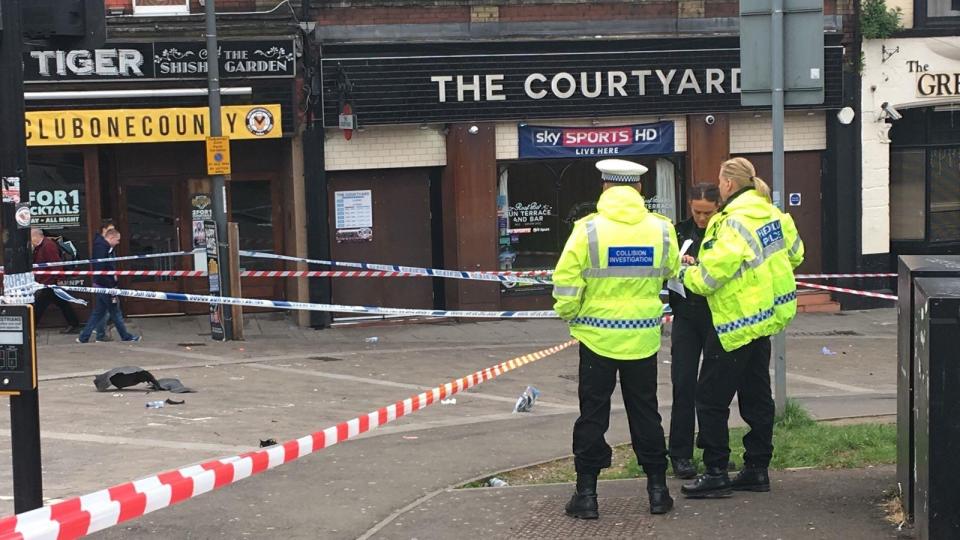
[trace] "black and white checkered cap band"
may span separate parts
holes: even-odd
[[[620,174],[602,173],[602,179],[604,182],[632,184],[640,182],[641,176],[640,174]]]

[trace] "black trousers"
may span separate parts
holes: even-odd
[[[648,474],[665,472],[667,466],[665,441],[657,401],[657,360],[655,355],[648,358],[628,361],[614,360],[597,354],[581,343],[580,348],[579,383],[578,387],[580,415],[573,428],[573,451],[575,458],[575,468],[578,473],[595,474],[611,465],[612,450],[603,437],[609,426],[611,399],[619,373],[621,390],[627,414],[632,444],[639,463]]]
[[[740,414],[750,428],[743,438],[745,465],[768,467],[773,451],[773,430],[775,407],[771,394],[769,367],[771,351],[770,339],[765,336],[729,353],[723,350],[716,334],[712,333],[706,344],[704,358],[696,393],[696,405],[699,428],[697,445],[704,450],[703,461],[709,467],[727,468],[730,456],[728,422],[731,400],[737,394]]]
[[[706,308],[685,313],[676,313],[672,324],[671,343],[671,376],[673,401],[672,405],[669,435],[669,456],[674,459],[692,459],[693,455],[696,417],[695,401],[700,360],[706,341],[713,330],[710,311]]]
[[[38,291],[35,296],[34,308],[35,310],[35,321],[39,322],[51,302],[57,305],[69,327],[79,327],[79,320],[72,307],[71,303],[56,296],[53,290],[45,288]]]

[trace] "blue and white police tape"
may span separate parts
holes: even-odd
[[[394,265],[311,259],[245,250],[240,250],[239,255],[245,257],[278,260],[320,265],[345,267],[379,271],[398,272],[443,278],[486,281],[492,281],[506,283],[551,284],[550,280],[546,278],[522,277],[511,275],[504,275],[491,272],[481,272],[439,269]]]
[[[171,252],[148,254],[135,255],[107,258],[66,261],[33,264],[33,268],[42,268],[68,266],[84,264],[136,260],[167,257],[193,255],[193,254],[204,250],[201,249],[191,251]]]
[[[296,310],[404,316],[432,317],[509,319],[525,319],[529,318],[548,319],[558,318],[554,311],[492,311],[440,310],[374,307],[323,304],[273,300],[253,299],[165,292],[87,287],[63,286],[50,286],[55,289],[59,288],[68,291],[146,299],[213,304],[233,305],[251,307],[261,307]]]

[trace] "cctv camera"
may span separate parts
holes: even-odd
[[[468,132],[473,135],[477,134],[479,131],[479,130],[478,126],[474,125],[472,125],[468,128]]]
[[[716,117],[715,116],[711,114],[712,115],[707,115],[704,119],[705,123],[708,125],[714,125],[716,121]]]
[[[902,119],[902,114],[887,102],[884,102],[881,106],[886,118],[896,121]]]

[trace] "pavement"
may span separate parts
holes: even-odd
[[[44,496],[51,502],[186,465],[251,450],[267,437],[282,441],[303,436],[508,359],[568,340],[566,329],[559,321],[440,322],[342,327],[319,331],[294,327],[281,313],[245,317],[245,342],[210,342],[207,321],[198,317],[132,318],[129,325],[144,335],[143,343],[73,343],[73,337],[42,331],[39,349]],[[481,529],[466,527],[466,515],[488,516],[480,526],[496,526],[495,534],[536,537],[525,515],[557,516],[552,501],[531,511],[532,501],[566,499],[571,486],[451,491],[452,487],[501,471],[570,454],[570,430],[577,413],[575,347],[506,374],[457,396],[455,404],[436,404],[362,436],[252,478],[93,535],[98,538],[424,538],[489,536]],[[788,391],[819,418],[891,416],[896,412],[896,313],[890,310],[800,315],[788,332]],[[859,537],[849,531],[893,531],[880,520],[875,504],[882,491],[896,485],[892,468],[863,471],[798,472],[776,477],[791,489],[775,489],[762,507],[783,508],[783,529],[769,528],[770,537],[795,538],[803,518],[820,528],[813,538]],[[702,538],[697,531],[715,531],[717,519],[729,525],[730,538],[747,523],[737,519],[752,498],[678,508],[669,518],[651,522],[642,511],[644,492],[629,482],[602,486],[608,509],[598,524],[632,523],[630,515],[641,518],[642,536],[676,535]],[[94,375],[125,364],[147,368],[159,377],[177,377],[199,393],[176,396],[186,404],[146,410],[145,402],[169,396],[136,389],[97,393],[91,383]],[[665,425],[670,415],[669,339],[659,357],[659,396]],[[513,402],[528,383],[543,392],[532,414],[511,414]],[[627,423],[617,396],[608,439],[613,445],[628,441]],[[0,513],[12,513],[10,468],[0,468]],[[849,520],[824,519],[829,508],[843,509]],[[8,415],[0,415],[0,439],[9,438]],[[0,441],[0,460],[10,460],[9,443]],[[846,506],[827,504],[827,496],[846,498]],[[734,411],[731,423],[742,423]]]

